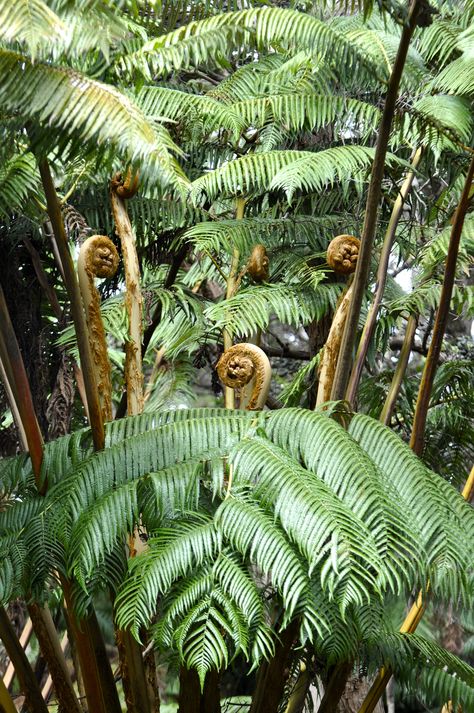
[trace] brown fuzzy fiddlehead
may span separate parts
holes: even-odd
[[[130,199],[137,193],[139,185],[139,176],[138,172],[132,173],[131,169],[128,169],[124,178],[121,172],[115,174],[111,182],[112,189],[116,192],[119,197],[123,199]]]
[[[268,281],[269,275],[269,260],[265,246],[261,244],[257,244],[253,248],[247,264],[247,271],[254,281],[258,283]]]
[[[336,272],[342,274],[349,274],[355,271],[360,247],[360,243],[359,239],[353,236],[344,234],[336,237],[330,242],[327,251],[327,261],[330,267]]]
[[[223,384],[233,389],[241,389],[252,381],[253,387],[247,404],[241,402],[240,407],[249,410],[261,410],[265,404],[269,389],[271,377],[271,368],[268,358],[262,349],[251,343],[241,343],[228,348],[222,355],[217,365],[218,376]]]
[[[94,283],[94,277],[104,278],[113,276],[117,270],[119,259],[117,249],[111,240],[105,236],[96,235],[87,239],[81,247],[78,260],[78,272],[80,289],[84,305],[89,336],[89,340],[92,353],[95,373],[104,422],[112,419],[111,386],[111,371],[107,348],[105,333],[100,311],[100,297]]]

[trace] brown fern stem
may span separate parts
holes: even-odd
[[[445,267],[442,289],[431,341],[423,372],[418,394],[410,443],[411,448],[418,456],[422,453],[424,445],[424,436],[430,397],[435,375],[437,368],[448,317],[456,271],[456,266],[461,236],[469,201],[471,187],[474,177],[474,156],[469,167],[461,197],[454,217]]]
[[[351,375],[346,395],[346,399],[352,404],[354,403],[365,360],[375,327],[378,312],[385,288],[390,254],[393,246],[396,230],[402,214],[405,201],[413,182],[415,171],[421,159],[422,149],[418,147],[413,156],[410,170],[407,174],[394,205],[382,247],[376,279],[375,293],[364,326]]]
[[[370,267],[385,165],[385,160],[399,87],[411,39],[416,26],[419,13],[423,4],[423,0],[412,0],[407,21],[403,29],[395,61],[389,81],[381,123],[379,129],[373,166],[367,197],[364,222],[361,239],[361,246],[355,274],[353,294],[345,327],[331,395],[332,400],[344,399],[349,378],[353,351],[356,338],[359,317]]]
[[[93,361],[89,343],[86,322],[77,278],[70,252],[58,197],[54,185],[49,165],[47,159],[41,159],[38,164],[47,202],[47,207],[64,276],[66,289],[70,300],[71,312],[75,328],[81,362],[81,366],[87,398],[89,417],[95,449],[100,451],[104,446],[104,429],[94,370]]]
[[[32,713],[48,713],[48,708],[43,698],[33,670],[23,649],[19,642],[7,613],[3,607],[0,610],[0,637],[4,645],[11,662],[13,665],[19,681],[21,690],[25,696],[25,704],[27,709]],[[0,703],[4,700],[0,698]],[[12,709],[16,712],[16,707]]]

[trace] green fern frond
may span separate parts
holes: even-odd
[[[463,55],[456,59],[444,68],[430,83],[429,88],[448,92],[453,94],[470,95],[474,94],[474,56],[470,55]]]
[[[373,646],[382,654],[384,661],[389,661],[397,677],[404,684],[410,689],[425,697],[435,694],[439,706],[449,700],[453,701],[453,705],[471,706],[474,701],[474,669],[458,657],[442,648],[435,642],[416,634],[387,633],[378,637]]]
[[[418,523],[424,546],[429,547],[433,589],[442,592],[450,591],[452,596],[465,596],[471,585],[466,577],[470,561],[472,561],[472,534],[474,534],[474,513],[458,492],[446,483],[444,479],[427,469],[406,444],[394,433],[380,423],[362,415],[355,415],[350,423],[349,432],[357,441],[379,467],[384,479],[388,479],[398,494],[398,500],[413,521]],[[455,577],[455,569],[460,567],[459,577]],[[462,521],[462,528],[458,527]]]
[[[145,114],[156,119],[188,123],[195,121],[197,117],[204,118],[204,125],[208,133],[222,128],[228,130],[236,141],[244,127],[244,122],[235,107],[228,107],[210,97],[168,88],[152,86],[142,87],[137,97],[137,102]]]
[[[380,113],[377,107],[358,100],[335,95],[299,94],[285,94],[251,98],[232,104],[232,109],[243,118],[246,125],[258,128],[275,121],[280,127],[289,132],[304,131],[315,131],[343,116],[345,122],[351,126],[351,130],[355,130],[355,125],[360,125],[364,131],[373,130],[377,127],[380,117]]]
[[[117,621],[120,627],[130,627],[138,639],[140,626],[147,623],[150,616],[155,608],[158,595],[167,591],[172,583],[179,577],[188,574],[191,570],[204,562],[206,558],[215,559],[220,549],[221,537],[212,519],[202,515],[194,514],[185,520],[181,519],[168,528],[161,528],[157,536],[149,539],[147,551],[140,556],[129,560],[130,573],[127,582],[117,596]]]
[[[230,254],[235,246],[241,253],[249,255],[252,247],[257,242],[261,242],[269,249],[287,244],[294,248],[303,248],[307,247],[313,250],[324,250],[332,238],[340,224],[340,216],[329,216],[317,217],[299,214],[282,218],[263,217],[247,218],[238,220],[205,221],[196,224],[184,233],[182,239],[193,243],[197,250],[203,250],[209,253],[218,253],[223,250]]]
[[[342,611],[352,602],[360,603],[370,598],[369,591],[378,591],[377,579],[384,571],[372,534],[362,521],[354,517],[354,513],[339,500],[325,483],[290,459],[283,450],[263,439],[253,438],[242,442],[236,449],[233,459],[235,468],[234,481],[236,485],[250,483],[255,486],[254,495],[264,502],[272,503],[283,528],[308,561],[310,574],[317,566],[322,586],[328,593],[330,598],[335,597]],[[284,507],[285,503],[292,502],[292,508]],[[364,553],[359,547],[364,541]],[[239,531],[239,538],[247,537]],[[287,600],[286,609],[292,610]],[[290,570],[285,576],[290,578]],[[254,547],[258,546],[256,537]],[[296,564],[292,569],[296,573]]]
[[[59,39],[67,29],[61,18],[52,10],[50,6],[41,0],[0,0],[0,36],[4,41],[25,43],[33,55],[42,39],[48,38],[50,40]]]
[[[91,79],[73,70],[40,62],[34,64],[26,56],[0,48],[0,98],[5,110],[21,113],[24,118],[44,126],[50,134],[52,129],[59,130],[76,145],[87,143],[106,151],[112,146],[120,152],[125,163],[141,162],[144,175],[159,177],[165,183],[178,187],[187,184],[184,175],[172,153],[180,153],[164,127],[151,125],[133,101],[113,87]],[[41,138],[49,143],[49,148],[54,147],[54,138],[47,138],[44,130]]]
[[[425,565],[424,557],[419,544],[419,525],[414,520],[412,532],[407,530],[403,510],[396,505],[395,493],[387,484],[383,484],[379,470],[354,442],[348,441],[336,422],[324,415],[292,409],[284,409],[269,416],[266,427],[271,439],[292,456],[301,460],[305,467],[325,482],[372,532],[379,554],[383,558],[385,566],[381,581],[386,577],[390,587],[395,591],[400,591],[404,584],[409,584],[416,575],[415,569],[422,572]],[[364,500],[359,497],[362,490],[365,494]],[[417,568],[413,564],[413,556],[417,561]],[[296,419],[300,427],[295,431]],[[346,474],[341,480],[341,472]]]
[[[193,66],[197,66],[229,56],[231,52],[243,47],[261,49],[277,44],[297,45],[299,49],[307,47],[313,52],[317,51],[336,67],[340,64],[361,70],[367,63],[366,55],[356,50],[353,44],[329,25],[313,16],[292,10],[275,7],[264,7],[224,13],[199,21],[192,22],[174,31],[144,44],[140,50],[127,56],[122,62],[122,68],[130,72],[138,66],[147,77]]]
[[[26,201],[39,195],[39,176],[37,171],[35,159],[31,153],[25,153],[23,154],[14,156],[3,164],[0,168],[0,215],[7,217],[13,212],[22,209],[24,210]]]
[[[246,196],[271,190],[283,189],[290,198],[297,189],[308,192],[321,190],[337,181],[349,182],[364,169],[368,170],[373,160],[374,149],[362,146],[345,145],[316,152],[302,151],[270,151],[266,153],[251,154],[230,162],[200,177],[191,184],[191,198],[195,204],[199,204],[210,198],[221,196]],[[393,164],[397,159],[390,153],[387,157],[387,164]]]
[[[241,289],[237,295],[230,299],[213,305],[206,309],[205,316],[219,328],[227,327],[236,335],[243,336],[251,334],[257,329],[265,330],[273,312],[281,323],[297,326],[307,324],[314,319],[321,319],[329,310],[334,308],[341,290],[341,286],[337,284],[320,284],[315,289],[301,288],[297,286],[281,284],[253,286]]]

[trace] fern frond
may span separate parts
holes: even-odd
[[[26,201],[33,197],[38,197],[39,191],[39,176],[37,171],[35,159],[31,153],[26,153],[22,155],[15,155],[0,167],[0,215],[7,217],[14,211],[24,209]]]
[[[4,41],[25,43],[30,51],[34,55],[40,41],[46,38],[50,40],[59,39],[66,30],[66,26],[58,15],[43,0],[0,0],[0,36]]]
[[[204,221],[196,224],[184,233],[182,239],[187,240],[194,244],[197,250],[202,250],[212,253],[219,253],[222,249],[231,255],[234,246],[243,254],[250,254],[251,247],[257,242],[261,242],[268,248],[281,246],[286,244],[294,248],[302,248],[307,247],[314,250],[324,250],[340,224],[340,216],[330,216],[316,217],[299,213],[283,218],[259,217],[236,220]]]
[[[210,97],[168,88],[152,86],[146,86],[141,89],[137,96],[137,102],[145,114],[159,120],[168,120],[187,123],[195,121],[197,117],[203,119],[206,132],[211,132],[222,128],[228,130],[236,141],[244,127],[245,122],[241,117],[235,107],[228,107]]]
[[[360,603],[370,598],[369,591],[378,590],[377,578],[383,571],[383,565],[374,542],[372,534],[350,509],[345,506],[323,482],[290,459],[283,450],[263,439],[254,438],[241,442],[233,457],[235,469],[234,484],[251,484],[255,486],[254,495],[262,501],[272,504],[283,528],[308,561],[310,574],[317,566],[320,573],[321,585],[328,593],[330,598],[335,597],[342,611],[352,602]],[[257,547],[259,539],[256,532],[247,540],[247,533],[238,528],[238,536]],[[364,553],[360,548],[360,541],[364,541]],[[292,502],[291,509],[282,504]],[[252,523],[246,519],[248,529]],[[287,600],[286,608],[292,611]],[[290,577],[291,569],[285,576]],[[305,585],[301,579],[301,589]],[[297,571],[293,564],[293,573]]]
[[[286,131],[291,132],[310,130],[315,131],[343,116],[343,121],[349,125],[353,131],[356,124],[360,125],[364,131],[373,130],[377,127],[380,117],[380,113],[377,107],[358,100],[335,95],[325,95],[296,93],[251,98],[232,104],[232,109],[242,117],[246,125],[258,128],[262,127],[271,122],[275,122]]]
[[[40,62],[34,64],[26,56],[0,48],[0,98],[6,110],[19,113],[26,119],[45,127],[40,138],[48,143],[50,150],[54,145],[54,137],[47,137],[46,133],[52,129],[61,131],[64,145],[66,136],[76,146],[86,143],[106,151],[112,146],[120,152],[125,163],[141,162],[144,175],[159,177],[164,182],[176,187],[185,185],[187,180],[172,153],[180,153],[165,128],[151,125],[132,100],[112,86],[93,80],[73,70]]]
[[[419,544],[419,524],[413,520],[411,532],[406,526],[406,520],[403,510],[396,504],[395,492],[382,481],[380,472],[362,450],[344,437],[339,425],[324,415],[292,409],[284,409],[269,416],[266,427],[271,439],[292,456],[301,460],[305,467],[324,481],[372,532],[378,551],[384,562],[384,573],[380,572],[382,581],[386,581],[393,591],[400,591],[404,584],[409,584],[417,575],[416,571],[423,573],[425,565],[424,556]],[[362,490],[365,494],[364,500],[359,497]],[[295,431],[296,418],[300,427]],[[417,563],[414,568],[413,557]],[[346,475],[341,479],[342,471]]]
[[[362,415],[355,415],[351,421],[349,428],[351,434],[379,467],[384,479],[388,478],[398,494],[398,499],[420,529],[424,547],[428,547],[433,590],[443,592],[450,591],[452,596],[465,596],[471,586],[467,578],[469,563],[472,559],[472,535],[474,531],[474,513],[458,492],[446,483],[443,478],[429,471],[398,436],[380,423]],[[463,527],[458,526],[462,520]]]
[[[369,147],[346,145],[317,152],[301,151],[270,151],[266,153],[251,154],[230,162],[200,177],[191,184],[191,198],[197,205],[207,199],[219,196],[245,196],[282,188],[290,199],[297,188],[307,192],[320,190],[337,181],[350,182],[354,175],[370,167],[375,151]],[[396,159],[390,153],[387,157],[387,164],[393,164]]]
[[[463,55],[446,66],[430,83],[429,88],[435,89],[455,94],[470,95],[474,94],[474,57],[471,55]]]
[[[149,539],[147,551],[140,556],[129,560],[130,573],[127,582],[117,596],[117,621],[120,627],[129,627],[138,639],[140,626],[148,622],[150,615],[154,611],[158,595],[165,592],[178,577],[184,576],[194,568],[199,566],[206,558],[215,559],[220,549],[221,537],[212,519],[195,513],[186,520],[182,519],[168,528],[161,528],[157,536]]]
[[[241,336],[252,334],[257,328],[264,330],[269,323],[270,317],[274,312],[280,322],[296,326],[307,324],[314,319],[321,319],[329,310],[334,308],[341,290],[341,286],[337,284],[320,284],[315,289],[301,288],[297,286],[281,284],[253,286],[241,289],[237,295],[230,299],[210,306],[205,312],[206,317],[220,329],[226,326],[235,334]],[[319,278],[323,279],[323,272]]]
[[[139,67],[146,76],[159,75],[173,70],[184,69],[192,65],[198,66],[226,56],[242,47],[262,49],[276,44],[297,45],[299,49],[306,47],[318,52],[336,67],[340,64],[354,68],[363,68],[367,62],[366,56],[354,48],[353,44],[327,24],[313,16],[288,9],[273,7],[263,7],[219,14],[203,20],[192,22],[174,31],[144,44],[140,50],[127,56],[122,62],[123,69],[130,71]]]

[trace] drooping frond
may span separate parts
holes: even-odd
[[[456,59],[444,68],[431,82],[432,88],[452,93],[470,95],[474,94],[474,56],[465,54]]]
[[[165,593],[176,579],[187,574],[194,568],[198,567],[207,559],[215,559],[220,548],[220,535],[212,519],[196,514],[186,519],[175,522],[172,527],[162,528],[159,533],[148,541],[148,547],[146,552],[130,561],[130,575],[126,585],[117,598],[118,616],[118,625],[124,627],[131,627],[137,637],[141,624],[148,623],[148,619],[155,607],[158,595]],[[148,617],[143,613],[148,612]]]
[[[136,52],[129,55],[122,60],[122,67],[131,72],[138,67],[148,76],[166,73],[175,70],[204,64],[211,59],[219,61],[219,57],[225,57],[242,47],[262,49],[274,45],[294,45],[301,49],[306,47],[328,59],[334,67],[340,65],[363,68],[368,60],[347,38],[316,17],[289,9],[274,7],[260,7],[234,12],[224,13],[199,21],[192,22],[172,32],[147,42]]]
[[[230,162],[208,173],[194,181],[191,186],[191,198],[196,203],[201,203],[207,198],[214,198],[219,195],[224,196],[245,196],[270,190],[283,189],[290,198],[298,188],[307,192],[320,190],[338,181],[349,182],[359,176],[360,172],[369,168],[375,152],[372,148],[362,146],[346,145],[316,152],[302,151],[270,151],[265,153],[251,154]],[[392,155],[388,155],[387,162],[392,163],[397,159]]]
[[[467,663],[441,647],[435,642],[417,634],[381,633],[378,638],[369,644],[369,649],[377,652],[379,659],[384,662],[389,661],[397,679],[405,686],[428,702],[434,699],[439,705],[449,700],[456,708],[459,704],[469,709],[474,703],[474,669]]]
[[[373,537],[362,521],[355,517],[323,482],[290,459],[283,450],[263,440],[256,438],[242,442],[236,449],[234,459],[236,484],[250,483],[255,486],[254,496],[261,498],[264,503],[271,502],[283,528],[308,561],[310,574],[318,566],[322,588],[328,591],[330,599],[334,597],[343,612],[351,601],[360,604],[370,598],[369,591],[377,590],[377,575],[382,569],[382,563],[378,556]],[[267,552],[269,546],[261,533],[252,530],[251,522],[248,517],[237,530],[239,538],[248,538],[247,543],[254,543],[252,550],[264,545]],[[285,581],[289,580],[291,571],[296,574],[296,564],[285,574]],[[292,590],[297,598],[300,592],[298,587],[292,586]],[[364,554],[359,548],[360,541],[364,542]],[[287,596],[285,596],[286,608],[291,609]],[[283,505],[289,502],[293,503],[291,509]],[[227,500],[221,508],[230,507]]]
[[[27,153],[20,155],[15,155],[0,167],[0,214],[7,216],[20,209],[24,208],[26,201],[31,198],[38,195],[39,176],[37,172],[35,159],[31,153]]]
[[[379,553],[385,561],[386,571],[381,577],[387,576],[394,590],[414,576],[412,557],[419,548],[417,535],[406,533],[404,514],[390,496],[380,495],[383,488],[379,471],[354,443],[342,436],[343,432],[334,421],[320,414],[290,409],[284,409],[269,416],[266,428],[269,435],[282,449],[294,457],[300,459],[307,469],[322,479],[374,534],[375,543]],[[422,566],[423,554],[417,552],[418,566]],[[366,497],[361,502],[360,493],[363,488]],[[294,428],[296,421],[301,425],[298,431]],[[344,470],[346,476],[342,480],[340,475]]]
[[[76,149],[85,142],[106,152],[111,150],[112,146],[120,152],[125,163],[141,162],[143,172],[173,186],[182,186],[185,182],[184,174],[171,154],[179,151],[164,128],[152,125],[132,101],[114,87],[93,80],[72,70],[39,62],[34,64],[27,57],[11,51],[0,49],[0,98],[5,109],[11,112],[19,112],[24,117],[40,123],[50,134],[52,129],[63,131],[61,143],[67,146],[66,136]],[[50,149],[56,145],[55,137],[48,137],[45,130],[41,137]]]
[[[474,513],[459,493],[442,478],[431,471],[415,456],[409,447],[394,433],[380,423],[362,415],[355,415],[351,421],[349,431],[366,452],[371,454],[373,461],[379,466],[384,478],[388,478],[398,494],[399,502],[403,504],[412,519],[420,523],[423,542],[429,545],[433,587],[442,592],[448,590],[456,596],[463,595],[471,587],[464,574],[454,585],[454,569],[460,566],[453,563],[465,560],[461,570],[467,573],[468,563],[472,557],[469,551],[474,531]],[[464,542],[468,546],[460,551],[460,542]],[[462,520],[463,526],[458,528]]]

